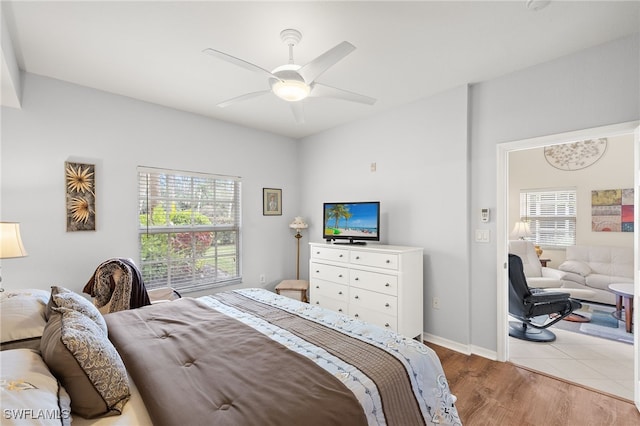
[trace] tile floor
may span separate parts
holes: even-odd
[[[552,343],[539,343],[526,341],[509,337],[509,358],[514,364],[519,365],[606,392],[633,401],[633,364],[634,360],[633,345],[581,334],[551,327],[558,338]]]

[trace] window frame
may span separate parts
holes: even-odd
[[[520,190],[519,202],[520,220],[528,224],[532,235],[524,238],[543,248],[561,250],[576,244],[577,226],[577,189],[573,187],[564,187],[562,188],[550,188],[524,189]],[[554,214],[550,214],[553,209]]]
[[[185,293],[238,284],[242,282],[242,255],[241,238],[242,232],[241,213],[241,177],[143,166],[138,166],[138,237],[140,268],[147,289],[170,287]],[[160,235],[167,235],[166,240],[174,242],[184,238],[185,233],[189,235],[187,244],[183,244],[180,258],[176,255],[177,249],[170,249],[167,242],[165,257],[157,256],[153,259],[145,259],[143,240],[149,236]],[[230,216],[225,218],[231,223],[217,223],[214,218],[200,212],[200,204],[208,203],[216,210],[215,205],[221,202],[229,203]],[[231,186],[231,190],[226,192],[221,196],[216,196],[217,190],[212,191],[213,195],[205,199],[197,198],[193,183],[197,180],[215,188],[219,185]],[[157,177],[158,181],[165,179],[190,183],[187,192],[180,192],[179,184],[167,182],[164,194],[150,195],[150,176]],[[204,233],[214,233],[209,237],[212,241],[207,250],[207,254],[199,257],[196,234],[203,238]],[[173,224],[170,219],[169,206],[174,213],[189,211],[191,224]],[[152,204],[163,207],[165,218],[164,224],[150,226],[156,213],[147,207]],[[214,264],[214,274],[203,274],[196,269],[207,259]],[[230,275],[226,275],[227,269],[221,274],[220,264],[229,263],[229,258],[235,265],[235,270]],[[153,268],[165,269],[163,280],[154,280],[151,276]],[[218,236],[222,233],[232,232],[231,244],[224,244]],[[191,206],[198,205],[198,209],[174,210],[177,203]],[[191,272],[172,274],[172,270],[180,264]],[[196,223],[196,214],[209,218],[210,224]],[[230,246],[234,249],[220,254],[220,248]],[[213,254],[208,252],[213,249]]]

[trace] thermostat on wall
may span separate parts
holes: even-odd
[[[489,222],[490,216],[490,209],[488,208],[482,208],[481,211],[481,221],[484,222]]]

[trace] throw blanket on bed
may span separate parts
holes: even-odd
[[[437,356],[422,344],[336,313],[257,289],[222,293],[197,299],[184,298],[174,302],[106,315],[110,338],[118,349],[147,406],[154,424],[182,424],[188,419],[189,424],[225,425],[340,425],[385,424],[407,425],[460,423]]]
[[[132,309],[151,304],[140,272],[136,265],[129,259],[121,258],[114,258],[101,263],[96,269],[94,273],[83,289],[83,292],[91,295],[94,299],[94,304],[103,314],[125,310]]]

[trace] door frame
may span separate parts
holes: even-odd
[[[634,268],[634,316],[639,319],[638,308],[638,302],[640,291],[640,263],[638,259],[640,252],[640,129],[640,120],[592,128],[497,144],[497,176],[496,235],[497,257],[497,359],[502,362],[509,360],[508,345],[508,273],[507,265],[509,232],[508,227],[509,171],[509,153],[516,151],[570,142],[578,140],[634,134],[634,195],[635,199],[634,236],[635,263]],[[633,329],[634,335],[634,402],[640,411],[640,372],[639,337],[640,327],[638,321],[634,321]]]

